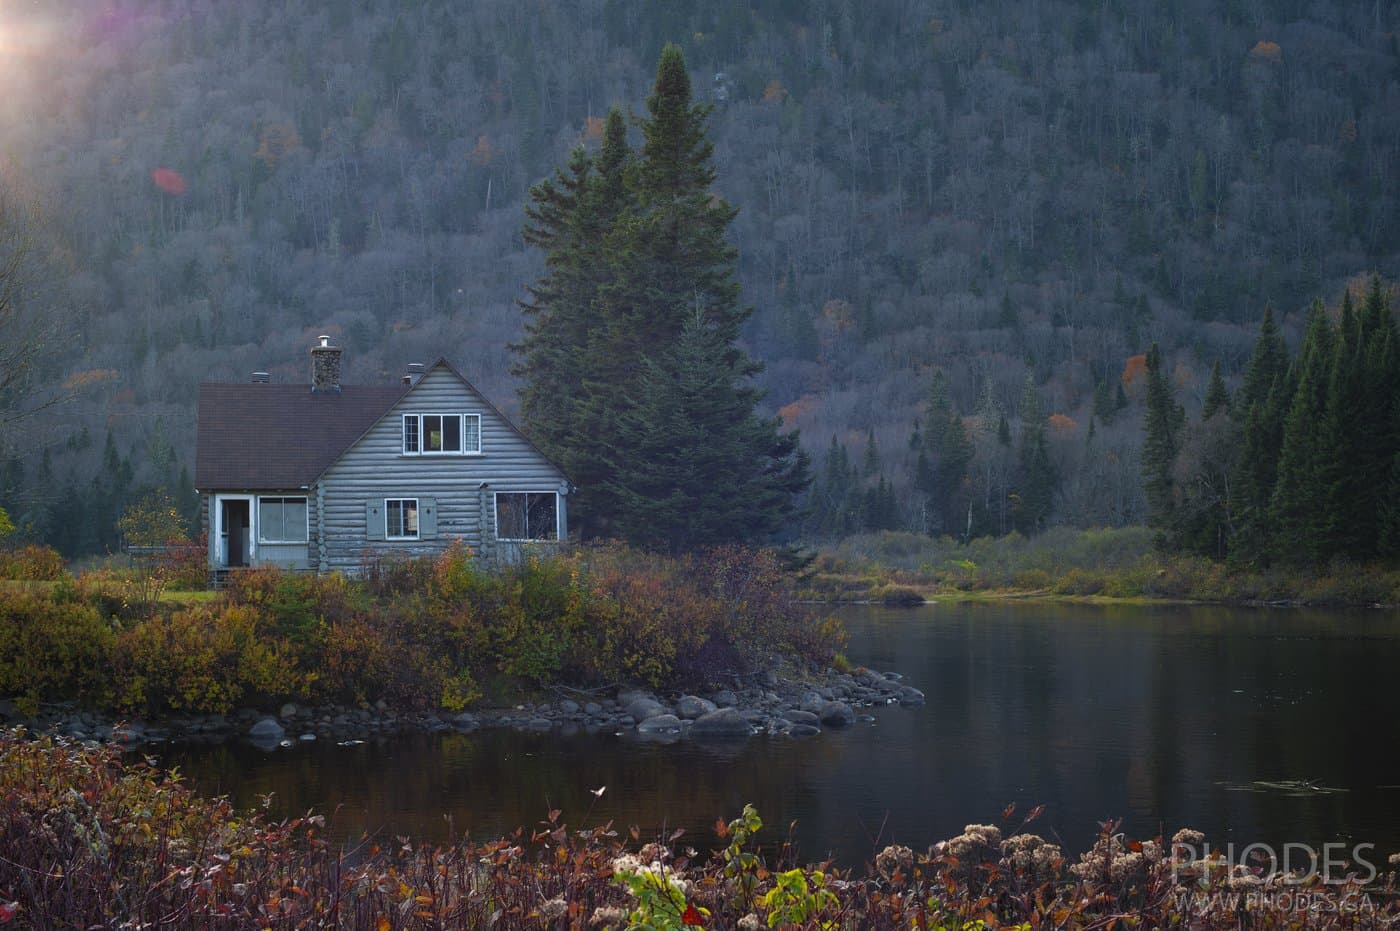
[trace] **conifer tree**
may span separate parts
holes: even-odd
[[[543,295],[579,291],[585,325],[556,351],[541,338],[543,312],[535,309],[521,374],[527,378],[528,410],[557,425],[561,439],[541,445],[558,459],[580,490],[571,511],[585,514],[584,535],[618,534],[636,542],[672,549],[768,537],[793,513],[793,499],[809,482],[807,463],[794,434],[779,433],[778,422],[757,417],[752,410],[762,395],[747,382],[761,368],[737,346],[740,327],[752,311],[740,305],[735,270],[737,254],[724,237],[737,211],[712,193],[712,148],[704,129],[710,107],[692,102],[690,82],[680,49],[670,44],[663,50],[641,131],[645,143],[634,158],[627,152],[621,117],[610,115],[602,151],[592,160],[591,175],[582,168],[540,190],[526,235],[551,254]],[[555,309],[533,292],[534,304]],[[554,410],[558,393],[570,398]],[[686,392],[710,391],[703,399]]]
[[[1231,557],[1242,563],[1258,563],[1268,558],[1267,542],[1271,534],[1271,503],[1277,476],[1278,458],[1286,415],[1292,401],[1294,387],[1286,348],[1275,324],[1272,309],[1267,307],[1241,389],[1232,411],[1241,426],[1240,456],[1232,474],[1229,505],[1234,532],[1230,548]]]
[[[1184,420],[1184,411],[1174,399],[1170,382],[1164,370],[1160,350],[1154,342],[1146,356],[1147,391],[1144,427],[1145,435],[1142,457],[1144,488],[1149,509],[1149,524],[1158,529],[1159,543],[1170,544],[1173,535],[1174,505],[1174,491],[1172,469],[1178,449],[1179,433]]]
[[[1022,426],[1018,459],[1018,476],[1016,492],[1016,503],[1013,516],[1017,529],[1026,535],[1044,530],[1053,506],[1053,497],[1058,478],[1050,461],[1045,432],[1045,417],[1038,390],[1032,374],[1028,372],[1025,380],[1021,405]]]
[[[1241,427],[1229,416],[1230,401],[1217,360],[1214,364],[1199,423],[1186,426],[1173,470],[1173,477],[1179,487],[1174,490],[1174,545],[1189,551],[1218,558],[1226,557],[1232,542],[1233,532],[1230,493],[1230,477],[1237,467]]]
[[[524,340],[512,348],[519,358],[513,372],[523,380],[520,394],[522,419],[535,444],[556,461],[580,490],[571,501],[571,522],[586,532],[594,517],[596,491],[605,477],[586,413],[597,408],[587,399],[598,338],[601,290],[611,281],[612,271],[604,246],[631,204],[623,179],[630,158],[623,115],[615,108],[608,113],[600,152],[591,157],[581,146],[572,153],[567,169],[531,188],[524,240],[546,252],[547,275],[529,288],[529,299],[520,303],[526,319]]]
[[[1380,406],[1368,395],[1369,377],[1363,321],[1355,312],[1349,291],[1344,294],[1340,320],[1336,331],[1327,382],[1327,405],[1325,418],[1315,426],[1323,441],[1319,453],[1318,492],[1323,496],[1319,551],[1359,559],[1374,556],[1380,528],[1376,477],[1385,473],[1386,461],[1380,460],[1373,438]]]
[[[1334,347],[1334,334],[1321,301],[1316,301],[1311,309],[1307,328],[1297,362],[1297,383],[1285,422],[1278,463],[1278,476],[1270,506],[1273,549],[1283,561],[1293,564],[1316,564],[1326,551],[1330,498],[1326,484],[1328,432],[1325,428],[1329,410],[1329,386]]]
[[[1212,368],[1211,377],[1203,404],[1201,415],[1203,420],[1208,420],[1218,412],[1223,411],[1228,412],[1230,408],[1230,399],[1221,374],[1219,361],[1216,360]]]
[[[760,391],[741,382],[725,359],[726,340],[696,313],[668,352],[644,361],[637,399],[620,421],[620,442],[611,465],[610,491],[618,503],[613,526],[629,541],[672,551],[768,537],[777,532],[792,513],[794,497],[809,483],[807,459],[797,447],[796,435],[779,433],[779,421],[759,419],[753,412]]]
[[[862,475],[868,478],[874,476],[881,471],[881,458],[873,428],[869,428],[867,433],[864,456],[862,466]]]
[[[963,490],[963,483],[974,452],[971,438],[961,417],[956,413],[948,394],[946,378],[941,369],[935,369],[931,380],[923,434],[923,442],[915,472],[915,488],[922,496],[926,531],[934,535],[953,532],[966,508],[967,500]]]

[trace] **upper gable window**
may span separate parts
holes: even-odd
[[[472,455],[481,453],[481,419],[479,414],[407,414],[403,415],[402,450],[405,455]]]

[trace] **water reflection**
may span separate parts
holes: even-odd
[[[561,808],[574,828],[612,821],[651,834],[680,827],[698,847],[709,840],[715,818],[734,816],[746,801],[756,804],[777,838],[794,819],[803,853],[855,862],[890,840],[921,846],[956,833],[969,821],[994,821],[1011,801],[1022,811],[1046,804],[1038,830],[1080,849],[1091,841],[1096,822],[1114,815],[1139,837],[1188,824],[1204,830],[1213,843],[1371,841],[1384,854],[1400,849],[1400,796],[1393,673],[1400,668],[1400,617],[1396,613],[1167,607],[972,604],[909,610],[846,608],[852,661],[902,673],[929,696],[928,707],[880,709],[875,723],[804,740],[755,739],[739,744],[649,744],[614,736],[525,735],[505,732],[413,737],[346,748],[320,741],[267,755],[243,745],[167,752],[201,790],[226,793],[245,806],[270,793],[277,813],[329,812],[342,838],[369,831],[442,839],[454,832],[488,837],[538,823],[550,808]],[[1305,784],[1337,791],[1298,791]]]

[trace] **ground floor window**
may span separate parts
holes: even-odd
[[[308,542],[307,499],[303,497],[259,497],[258,502],[258,540],[263,543],[304,543]]]
[[[558,496],[556,492],[541,493],[530,492],[526,493],[499,493],[495,494],[496,510],[496,535],[498,540],[509,541],[553,541],[558,539]]]
[[[385,499],[385,535],[387,539],[417,539],[419,535],[419,516],[418,499],[414,498]]]

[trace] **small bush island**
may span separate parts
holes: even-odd
[[[401,707],[463,709],[481,697],[482,683],[503,679],[538,686],[563,683],[585,686],[641,684],[657,688],[693,689],[790,659],[825,667],[844,643],[840,626],[791,601],[788,579],[773,554],[732,548],[685,556],[659,556],[611,546],[529,557],[517,564],[489,572],[460,544],[433,558],[377,562],[361,580],[259,569],[233,574],[226,590],[208,603],[147,602],[125,586],[121,572],[107,569],[48,589],[0,590],[0,677],[0,694],[20,694],[31,701],[71,699],[128,713],[224,713],[235,707],[290,700],[359,703],[383,699]]]

